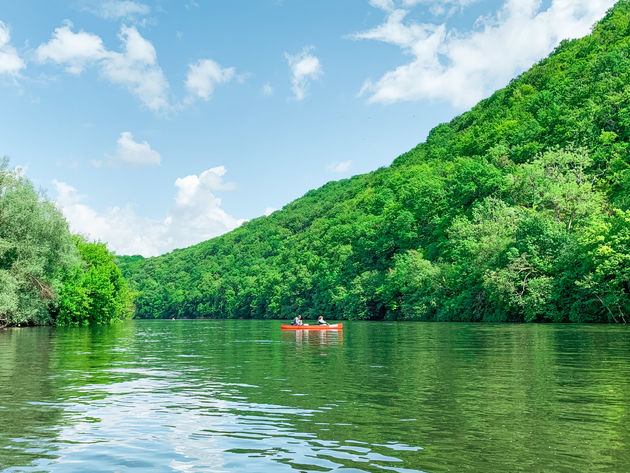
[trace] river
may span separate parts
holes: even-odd
[[[281,332],[278,321],[214,320],[170,321],[133,321],[120,326],[70,329],[43,327],[0,331],[0,469],[9,472],[329,472],[630,472],[630,334],[626,327],[589,325],[492,325],[482,324],[345,322],[343,332]]]

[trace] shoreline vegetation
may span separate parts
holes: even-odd
[[[12,326],[53,324],[71,326],[111,323],[132,317],[134,311],[132,293],[115,262],[114,255],[108,251],[105,243],[90,243],[80,236],[71,234],[67,222],[57,208],[33,187],[32,183],[17,170],[9,170],[7,158],[0,161],[0,327]]]
[[[321,186],[267,217],[257,218],[222,236],[157,257],[114,256],[103,243],[91,243],[71,234],[60,212],[33,189],[31,183],[4,163],[0,169],[0,325],[37,324],[83,325],[109,323],[134,316],[141,318],[252,318],[289,319],[300,313],[310,320],[321,314],[330,319],[519,322],[593,322],[626,323],[630,316],[630,0],[620,0],[585,38],[562,42],[551,55],[464,114],[434,128],[423,143],[397,158],[390,167]]]

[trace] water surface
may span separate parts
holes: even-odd
[[[136,321],[117,327],[75,329],[31,328],[0,331],[0,470],[11,472],[319,472],[630,472],[630,346],[627,328],[611,326],[441,324],[437,323],[345,323],[343,332],[281,332],[277,321]]]

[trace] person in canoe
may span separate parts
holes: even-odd
[[[303,325],[302,315],[299,315],[295,317],[292,323],[292,325]]]
[[[322,315],[321,314],[318,318],[317,323],[319,325],[329,325],[324,319]]]

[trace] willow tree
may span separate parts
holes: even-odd
[[[66,221],[58,209],[35,190],[31,182],[23,176],[19,170],[8,169],[8,161],[5,157],[0,163],[0,326],[24,323],[43,324],[52,322],[50,310],[55,300],[55,296],[62,286],[65,275],[79,264],[79,257]]]

